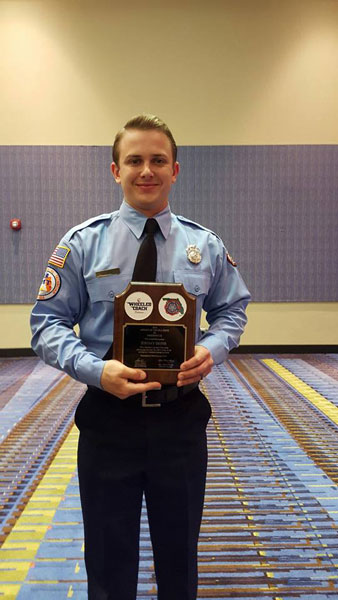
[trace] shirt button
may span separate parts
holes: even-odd
[[[108,292],[110,293],[108,294],[110,298],[113,298],[114,297],[114,293],[112,290]]]
[[[200,286],[196,285],[194,289],[196,291],[194,292],[199,292],[200,290]]]

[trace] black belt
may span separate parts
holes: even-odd
[[[107,399],[116,398],[121,402],[130,405],[131,402],[136,401],[136,405],[140,403],[142,407],[159,407],[164,404],[180,399],[194,389],[198,387],[198,382],[194,382],[194,383],[180,387],[174,385],[164,386],[159,390],[151,390],[147,392],[134,395],[127,397],[124,401],[115,396],[97,388],[96,387],[88,386],[90,392],[98,396],[105,396]]]
[[[163,404],[171,402],[181,398],[190,392],[198,386],[198,382],[191,383],[192,384],[180,387],[174,386],[170,386],[164,387],[159,390],[151,390],[142,394],[135,395],[141,398],[142,406],[145,407],[158,407]]]

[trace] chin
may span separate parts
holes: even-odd
[[[167,204],[167,201],[158,201],[149,199],[148,201],[144,200],[139,200],[128,203],[132,206],[137,210],[148,214],[152,213],[150,216],[154,215],[160,212],[164,209]]]

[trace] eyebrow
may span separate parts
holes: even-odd
[[[125,159],[134,158],[142,158],[142,155],[140,154],[130,154],[126,156]],[[154,158],[159,158],[157,157],[163,158],[167,158],[169,157],[165,154],[152,154],[151,157]]]

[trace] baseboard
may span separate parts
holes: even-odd
[[[36,356],[36,353],[30,348],[19,348],[1,349],[0,347],[0,357],[2,358],[25,357]]]
[[[338,353],[338,345],[241,345],[237,348],[232,350],[229,354],[245,354],[249,353],[260,354],[267,354],[265,353],[274,354],[295,354],[318,353]]]
[[[338,353],[338,345],[242,345],[237,348],[232,350],[230,354],[296,354],[319,353]],[[0,347],[0,358],[27,357],[36,356],[35,352],[30,348],[19,348],[1,349]]]

